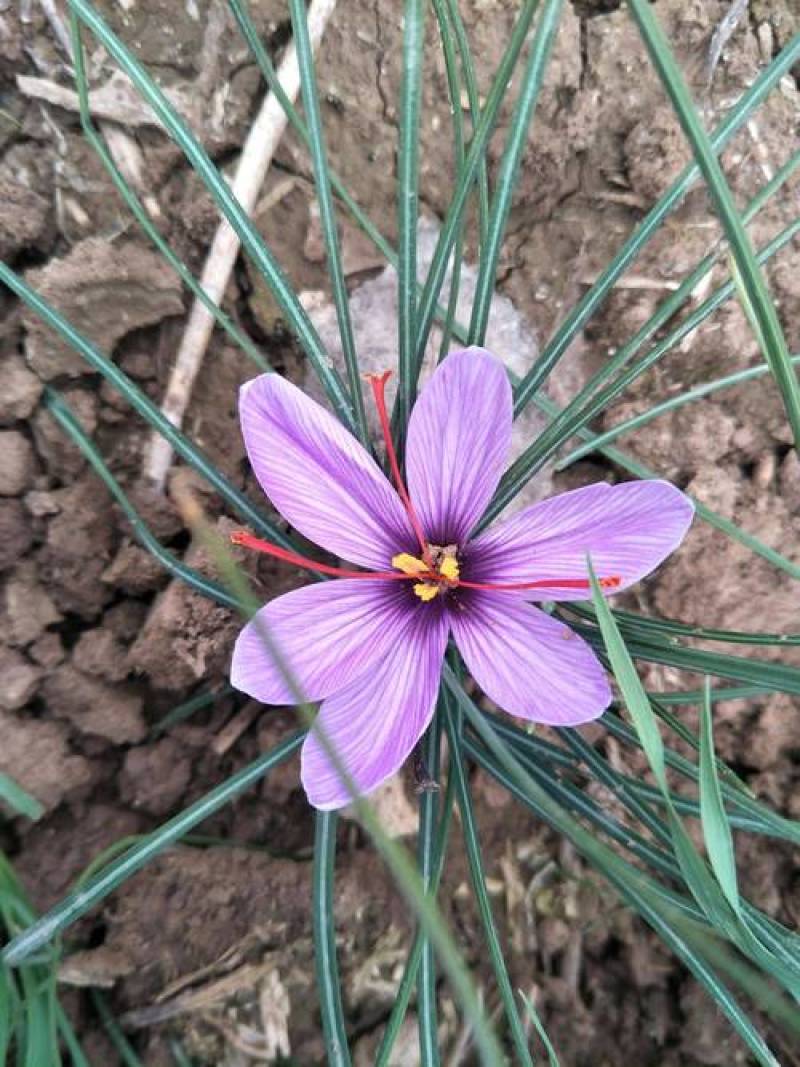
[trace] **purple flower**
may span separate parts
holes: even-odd
[[[250,462],[266,494],[291,525],[311,541],[364,570],[331,568],[239,534],[237,541],[338,579],[309,585],[270,601],[238,636],[230,675],[234,686],[267,704],[295,703],[293,694],[259,637],[259,624],[268,629],[307,700],[322,701],[318,720],[362,794],[368,794],[401,767],[432,718],[447,641],[451,634],[471,675],[487,696],[512,715],[535,722],[569,727],[599,717],[612,699],[605,671],[588,644],[562,623],[532,605],[529,600],[584,600],[590,597],[586,563],[588,553],[605,590],[623,590],[646,575],[680,544],[693,517],[693,504],[679,491],[663,480],[591,485],[534,504],[472,539],[469,535],[490,502],[507,462],[512,430],[512,394],[504,366],[486,351],[474,347],[448,356],[421,393],[408,422],[405,490],[389,438],[383,391],[386,377],[371,379],[397,490],[362,446],[330,414],[277,374],[263,375],[243,385],[240,398],[241,424]],[[312,730],[302,748],[302,780],[310,802],[319,809],[336,809],[351,798]]]

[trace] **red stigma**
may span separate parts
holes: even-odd
[[[387,456],[396,488],[407,512],[410,522],[419,542],[423,559],[433,573],[435,569],[429,547],[420,522],[403,480],[391,433],[390,423],[385,400],[385,386],[393,372],[388,370],[380,374],[368,374],[364,376],[371,386],[384,440]]]

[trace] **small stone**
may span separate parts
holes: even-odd
[[[143,715],[143,701],[141,696],[129,687],[108,685],[84,674],[71,665],[65,665],[53,673],[44,683],[43,692],[54,713],[68,720],[83,733],[101,737],[115,744],[126,744],[141,741],[145,736],[147,727]]]
[[[36,693],[42,674],[42,670],[29,663],[21,654],[10,648],[0,646],[0,707],[6,710],[16,710],[28,703]]]
[[[60,621],[62,617],[44,587],[38,582],[36,568],[30,560],[18,567],[16,573],[6,583],[4,601],[4,615],[2,630],[8,643],[15,646],[26,646],[36,640],[48,626]]]
[[[51,631],[46,631],[28,648],[28,653],[35,662],[49,671],[63,662],[65,655],[61,639],[58,633]]]
[[[18,431],[0,431],[0,496],[16,496],[23,492],[33,480],[36,472],[35,456],[31,443],[24,434]]]
[[[28,551],[32,544],[33,536],[29,517],[20,501],[12,498],[0,499],[0,572],[15,565],[20,558]]]
[[[111,630],[103,627],[99,627],[82,633],[72,653],[73,664],[82,672],[114,682],[124,680],[129,670],[126,661],[126,649],[117,639]]]
[[[37,376],[30,371],[22,357],[15,353],[6,357],[0,364],[0,374],[3,385],[0,394],[0,424],[6,424],[29,418],[36,407],[43,387]]]

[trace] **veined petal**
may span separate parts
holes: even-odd
[[[405,458],[408,491],[430,542],[439,545],[463,542],[486,508],[497,486],[506,463],[511,441],[512,411],[511,387],[503,364],[484,349],[471,348],[448,355],[422,391],[412,411],[409,423]]]
[[[493,526],[469,545],[469,579],[476,582],[523,583],[553,579],[588,580],[586,557],[589,553],[597,578],[619,578],[619,583],[608,592],[623,590],[649,573],[680,545],[692,521],[695,507],[687,496],[666,481],[652,480],[611,485],[599,483],[548,498]],[[592,598],[588,588],[567,590],[555,585],[518,593],[523,599],[550,600],[583,600]]]
[[[264,606],[239,634],[234,649],[230,680],[234,687],[267,704],[296,703],[295,689],[288,684],[265,644],[263,634],[272,640],[306,701],[317,701],[347,686],[393,646],[405,626],[410,590],[397,588],[397,584],[366,579],[339,579],[309,585],[276,598]]]
[[[458,648],[472,677],[488,696],[508,713],[535,722],[559,726],[572,726],[598,718],[610,702],[612,694],[605,671],[589,645],[567,626],[525,602],[491,593],[471,594],[464,611],[451,611],[451,625]]]
[[[399,497],[374,460],[336,418],[278,374],[264,374],[242,385],[239,406],[242,431],[250,462],[261,485],[277,510],[303,535],[338,556],[371,569],[388,569],[391,557],[399,551],[416,548],[417,542]]]
[[[370,793],[400,768],[429,724],[434,710],[448,633],[447,615],[438,604],[421,604],[408,612],[405,629],[396,634],[391,648],[351,685],[335,693],[322,703],[317,722],[353,780],[360,796]],[[321,811],[339,808],[350,802],[350,794],[326,754],[313,728],[302,748],[301,777],[310,803]]]

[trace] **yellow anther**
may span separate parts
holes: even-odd
[[[449,580],[456,580],[459,576],[459,566],[457,561],[454,557],[448,556],[443,559],[439,566],[439,573],[445,578]]]
[[[429,569],[428,565],[421,559],[414,557],[407,553],[401,553],[393,557],[391,561],[393,567],[408,575],[418,575],[427,573]]]
[[[416,583],[413,587],[414,592],[423,602],[428,602],[435,598],[439,592],[439,587],[435,585],[426,583]]]

